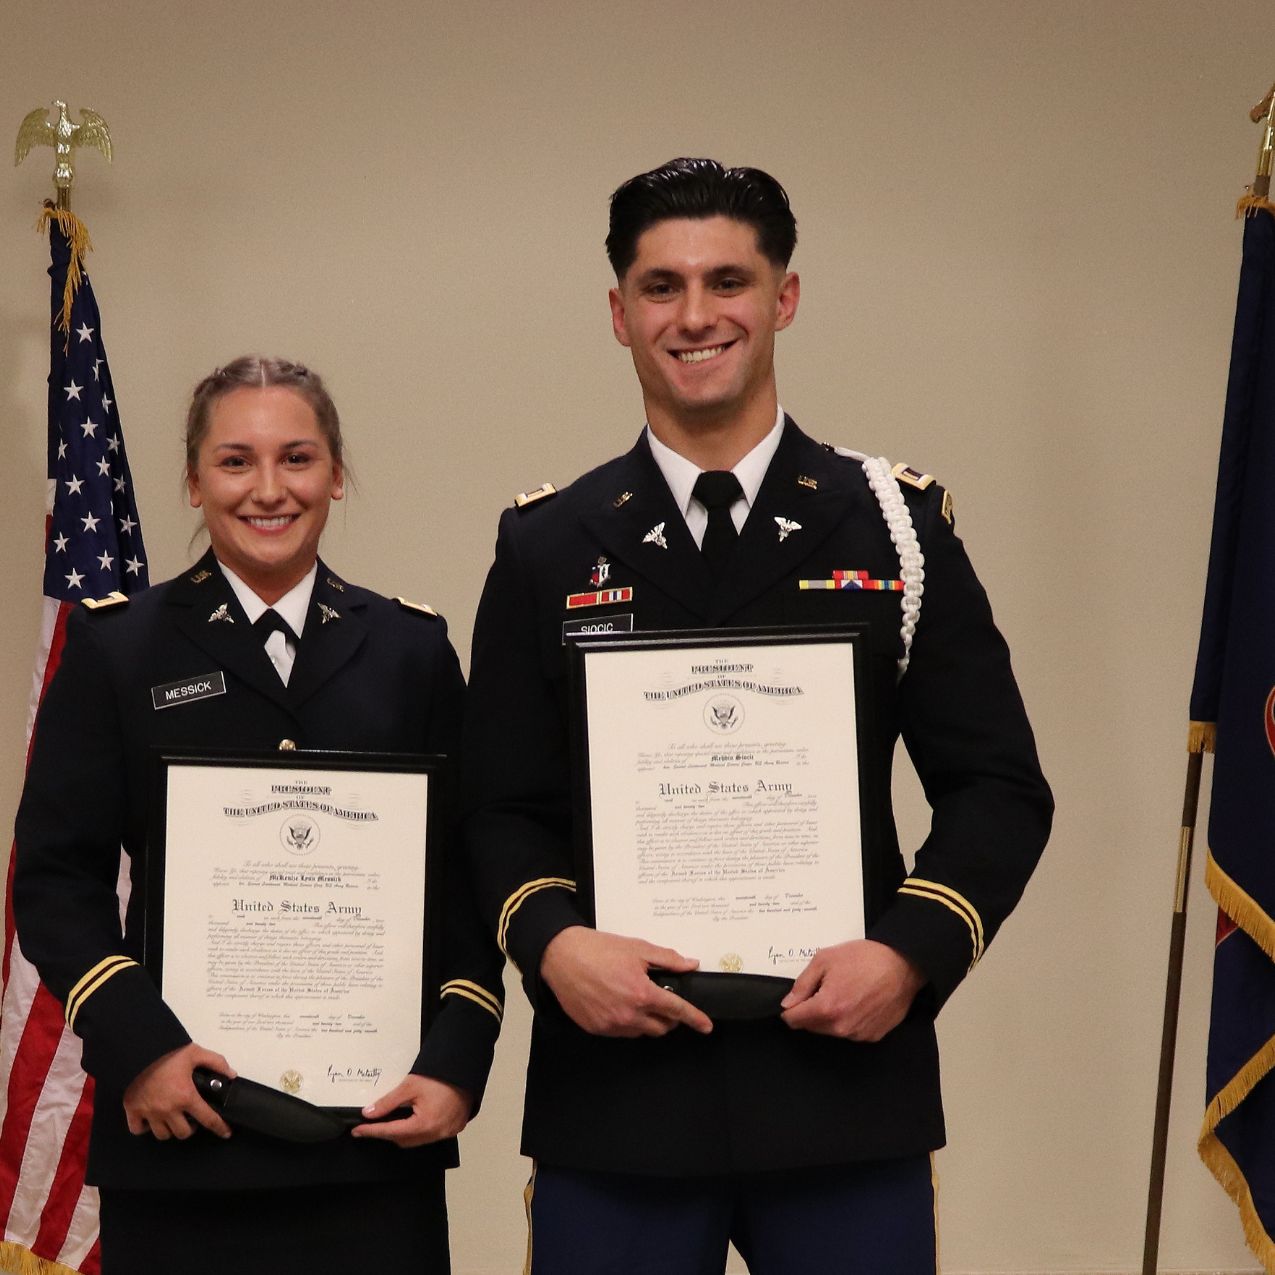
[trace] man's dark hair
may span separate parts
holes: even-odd
[[[605,243],[608,257],[617,277],[621,279],[636,258],[639,236],[657,222],[679,218],[702,219],[723,215],[754,227],[760,252],[779,267],[786,269],[796,244],[796,224],[786,192],[777,180],[759,169],[744,167],[727,168],[713,159],[679,157],[625,182],[611,195],[609,232]]]

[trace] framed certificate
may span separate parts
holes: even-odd
[[[578,897],[599,929],[645,938],[699,960],[701,972],[792,980],[820,947],[865,935],[864,880],[861,816],[865,792],[862,742],[870,739],[864,628],[841,627],[806,630],[727,630],[656,632],[577,640],[571,660],[577,771]]]
[[[144,943],[146,964],[167,1002],[196,1042],[225,1056],[239,1074],[322,1107],[358,1108],[393,1087],[407,1074],[419,1051],[439,929],[436,917],[437,838],[431,838],[431,785],[444,758],[416,756],[328,753],[199,754],[158,749],[148,853]]]

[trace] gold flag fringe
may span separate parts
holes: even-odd
[[[50,223],[56,221],[69,243],[71,251],[63,297],[62,309],[57,326],[58,330],[69,336],[71,315],[74,298],[81,282],[84,261],[92,246],[87,227],[70,209],[57,207],[47,200],[37,223],[37,230],[41,233],[47,233]]]
[[[1206,857],[1205,882],[1211,895],[1225,913],[1257,943],[1271,959],[1275,961],[1275,922],[1249,894],[1223,871],[1210,852]]]
[[[1275,1275],[1275,1239],[1268,1234],[1260,1218],[1249,1186],[1240,1168],[1216,1134],[1217,1126],[1236,1109],[1275,1065],[1275,1037],[1271,1037],[1208,1104],[1197,1146],[1199,1156],[1235,1204],[1239,1212],[1247,1244],[1262,1263],[1267,1275]],[[1275,960],[1275,923],[1251,897],[1219,867],[1210,852],[1206,860],[1205,879],[1211,895],[1223,910]]]
[[[1235,216],[1238,219],[1245,216],[1252,216],[1259,210],[1264,210],[1275,215],[1275,204],[1265,197],[1254,194],[1250,191],[1240,198],[1237,202]]]
[[[1,1241],[0,1246],[0,1267],[17,1275],[78,1275],[75,1270],[56,1261],[39,1257],[24,1246],[11,1241]]]
[[[1237,1206],[1247,1244],[1269,1275],[1275,1275],[1275,1241],[1266,1231],[1259,1217],[1250,1188],[1241,1170],[1220,1140],[1207,1126],[1201,1136],[1198,1148],[1201,1158],[1219,1183]]]
[[[1215,752],[1216,734],[1216,723],[1211,722],[1191,721],[1189,725],[1188,738],[1188,752],[1193,754],[1206,752],[1211,753]]]

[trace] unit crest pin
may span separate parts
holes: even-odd
[[[590,575],[590,582],[596,587],[602,587],[610,578],[611,565],[604,556],[599,556],[596,564],[592,569]]]

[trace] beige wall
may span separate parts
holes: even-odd
[[[954,491],[959,523],[1008,636],[1060,809],[1054,841],[1021,909],[942,1020],[951,1147],[941,1154],[944,1259],[949,1272],[1131,1270],[1138,1267],[1187,714],[1240,240],[1230,209],[1251,171],[1258,132],[1244,115],[1275,74],[1251,3],[868,3],[598,4],[382,3],[10,4],[0,9],[0,140],[55,94],[102,111],[112,126],[117,162],[84,157],[76,203],[96,238],[93,271],[155,579],[182,568],[193,523],[177,492],[179,422],[188,389],[205,370],[247,348],[303,357],[329,376],[349,427],[361,489],[334,520],[324,553],[347,574],[384,591],[427,599],[447,614],[463,657],[500,509],[520,489],[569,478],[628,445],[642,421],[633,374],[606,323],[605,196],[623,178],[674,155],[706,153],[771,169],[788,185],[801,225],[802,312],[779,346],[781,400],[813,434],[935,471]],[[30,230],[52,166],[43,151],[0,184],[0,430],[7,464],[1,522],[0,812],[7,823],[16,801],[40,586],[47,250]],[[1196,884],[1162,1247],[1165,1269],[1251,1269],[1232,1207],[1195,1159],[1213,916]],[[523,1240],[516,1130],[527,1021],[512,1012],[490,1098],[451,1189],[459,1274],[516,1270]],[[925,826],[914,785],[904,783],[902,824],[913,845]]]

